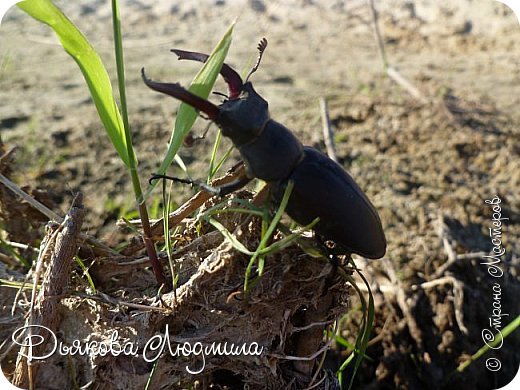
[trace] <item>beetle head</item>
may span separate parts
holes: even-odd
[[[238,146],[249,142],[256,138],[262,131],[266,123],[269,119],[268,104],[254,89],[250,82],[246,82],[243,86],[239,98],[226,100],[219,106],[220,114],[217,124],[221,127],[223,135],[229,137]]]
[[[142,76],[146,85],[152,89],[167,94],[188,104],[197,110],[206,114],[208,118],[221,127],[224,135],[231,138],[235,144],[240,145],[252,141],[262,130],[269,117],[267,103],[253,88],[248,79],[258,68],[264,51],[267,45],[267,40],[263,38],[258,45],[259,55],[255,64],[248,74],[244,83],[238,73],[227,64],[223,64],[220,73],[228,85],[229,95],[221,105],[217,106],[205,99],[197,96],[182,87],[177,83],[159,83],[148,79],[142,68]],[[179,60],[185,59],[204,62],[208,59],[208,55],[202,53],[173,49],[172,51],[178,56]]]
[[[258,69],[264,52],[267,46],[267,40],[263,37],[257,47],[259,54],[256,62],[246,77],[245,83],[242,84],[239,95],[236,99],[231,95],[229,99],[223,102],[220,106],[220,124],[223,134],[232,139],[237,146],[247,143],[255,139],[262,131],[265,125],[269,119],[268,104],[254,89],[249,79],[252,74]],[[228,82],[230,92],[232,84]]]

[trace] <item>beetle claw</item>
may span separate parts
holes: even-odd
[[[148,87],[154,90],[168,95],[180,100],[185,103],[191,106],[195,109],[204,112],[210,120],[217,121],[221,110],[215,105],[207,100],[200,97],[183,88],[179,83],[165,83],[155,82],[148,78],[145,73],[144,68],[141,71],[143,80]]]
[[[231,99],[237,98],[242,90],[243,82],[239,74],[232,68],[228,65],[224,63],[221,68],[220,73],[226,82],[228,86],[230,98]],[[177,55],[179,60],[191,60],[205,63],[209,56],[205,54],[197,52],[188,51],[177,49],[170,49]]]

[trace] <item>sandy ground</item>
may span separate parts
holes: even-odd
[[[375,336],[380,337],[367,352],[376,361],[363,363],[357,388],[424,388],[440,381],[483,344],[480,333],[492,311],[491,279],[479,256],[462,260],[439,275],[436,271],[448,258],[447,246],[459,255],[490,250],[491,208],[483,201],[499,195],[507,221],[504,226],[503,291],[502,309],[512,321],[519,313],[518,246],[520,235],[520,160],[519,156],[520,30],[514,14],[504,5],[488,0],[376,2],[388,61],[430,100],[423,105],[385,75],[374,37],[370,10],[365,1],[151,1],[130,0],[121,2],[130,118],[143,179],[160,164],[178,104],[145,88],[139,76],[143,65],[154,79],[189,83],[198,65],[177,62],[169,48],[209,52],[230,23],[238,17],[227,62],[242,72],[256,60],[255,46],[262,36],[270,41],[260,69],[252,78],[256,88],[269,103],[272,116],[293,130],[307,144],[323,149],[318,98],[327,98],[340,162],[364,189],[380,213],[389,243],[385,260],[362,264],[378,291]],[[116,243],[120,236],[113,223],[134,208],[130,182],[102,130],[78,67],[62,50],[51,31],[13,7],[0,26],[0,139],[9,147],[18,147],[12,179],[19,184],[47,189],[47,201],[64,214],[75,191],[83,191],[88,211],[86,229],[104,239]],[[101,54],[110,75],[114,76],[110,4],[104,1],[57,2]],[[518,331],[494,354],[502,360],[502,371],[488,371],[481,360],[474,363],[459,383],[483,389],[509,382],[520,364]],[[181,152],[192,177],[204,178],[215,131],[205,141]],[[396,282],[388,275],[395,269],[416,322],[411,324],[400,306],[389,307],[384,289],[396,289]],[[447,275],[463,283],[464,301],[458,308],[451,287],[441,284],[418,293],[412,286],[436,280]],[[190,189],[179,189],[178,202],[183,202]],[[344,336],[352,339],[353,323],[343,329]],[[199,119],[195,132],[201,132],[206,124]],[[464,313],[463,325],[456,317],[456,311]],[[228,166],[239,158],[235,152]],[[221,81],[215,89],[225,91]]]

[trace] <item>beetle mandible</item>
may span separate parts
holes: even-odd
[[[340,249],[348,253],[355,253],[370,259],[376,259],[384,256],[386,249],[386,240],[378,213],[367,197],[354,180],[341,166],[316,149],[303,145],[288,128],[269,117],[268,104],[254,89],[249,77],[257,70],[268,41],[264,37],[258,45],[259,54],[258,60],[243,82],[239,74],[227,64],[223,64],[220,73],[228,84],[229,96],[218,106],[189,92],[177,83],[160,83],[148,79],[142,68],[142,76],[146,85],[152,89],[169,95],[190,105],[203,113],[220,127],[223,135],[230,138],[239,151],[246,165],[247,175],[221,187],[216,188],[214,192],[223,195],[230,193],[244,186],[253,178],[264,180],[272,185],[275,200],[279,201],[289,180],[295,183],[285,212],[299,224],[306,225],[319,218],[318,222],[313,228],[318,235],[325,239],[334,241]],[[205,62],[209,56],[201,53],[172,49],[180,60],[184,59]]]

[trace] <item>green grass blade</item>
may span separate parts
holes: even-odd
[[[79,265],[83,272],[83,276],[85,276],[86,277],[91,289],[93,294],[97,294],[97,290],[94,283],[92,278],[89,272],[89,270],[79,256],[76,255],[75,258],[76,263]]]
[[[154,363],[151,371],[147,379],[144,390],[149,390],[151,387],[151,383],[157,369],[159,362],[160,359],[157,359]]]
[[[360,299],[362,308],[363,318],[359,333],[356,339],[355,348],[352,354],[342,364],[338,371],[338,375],[342,388],[343,386],[343,372],[355,357],[354,365],[348,388],[351,389],[353,384],[354,379],[361,362],[366,354],[366,351],[374,321],[375,315],[374,299],[370,287],[370,285],[362,273],[355,267],[355,270],[361,278],[368,289],[368,305],[363,294],[352,277],[348,275],[346,278],[354,288]]]
[[[177,164],[181,169],[187,176],[190,180],[191,178],[191,176],[188,171],[187,167],[181,157],[177,154],[176,154],[174,158],[174,159]]]
[[[0,237],[0,247],[4,249],[7,253],[17,260],[24,268],[29,269],[31,268],[31,262],[26,259],[22,256],[18,254],[16,250],[8,243],[5,241]]]
[[[332,331],[327,331],[328,336],[330,337],[334,337],[336,343],[346,348],[356,352],[356,354],[361,355],[359,351],[355,348],[357,347],[346,340],[346,339],[339,335],[334,335]],[[375,360],[369,356],[365,354],[363,354],[363,358],[368,360],[368,361],[372,362]],[[355,356],[354,354],[350,354],[351,357]]]
[[[263,218],[265,214],[265,210],[252,204],[248,200],[236,198],[226,199],[218,203],[207,209],[197,217],[198,220],[203,219],[207,219],[211,216],[229,212],[236,212],[247,213],[252,215],[256,215]],[[232,205],[236,204],[238,206],[227,206],[229,202]]]
[[[311,222],[311,223],[296,230],[292,233],[285,233],[291,230],[279,223],[277,226],[284,235],[282,239],[274,242],[270,245],[263,248],[258,251],[258,254],[264,256],[272,254],[280,251],[284,249],[298,241],[301,237],[302,232],[310,229],[320,220],[317,218]],[[262,238],[267,233],[268,225],[262,235]],[[258,274],[261,275],[260,269]]]
[[[211,167],[210,176],[208,179],[208,183],[209,183],[220,169],[227,159],[233,150],[235,145],[231,145],[233,146],[230,146],[216,165],[217,166]]]
[[[207,99],[219,73],[230,46],[234,24],[233,22],[217,45],[192,82],[188,90],[196,95]],[[170,139],[168,149],[165,157],[157,171],[158,174],[164,174],[171,164],[185,137],[192,127],[198,115],[194,108],[182,102],[177,114],[174,130]],[[154,182],[147,191],[147,197],[155,186],[157,182]]]
[[[33,285],[29,283],[25,283],[24,281],[17,282],[19,281],[13,281],[6,279],[4,279],[0,278],[0,287],[7,287],[11,288],[28,290],[32,290],[33,286]],[[41,287],[41,284],[40,284],[36,286],[38,291]]]
[[[482,347],[474,354],[472,355],[470,359],[462,363],[457,367],[456,372],[460,373],[464,371],[468,367],[476,360],[492,349],[498,349],[498,346],[502,345],[504,339],[520,327],[520,315],[519,315],[505,327],[503,329],[501,332],[497,334],[493,341],[488,342]]]
[[[207,180],[208,185],[212,179],[214,175],[215,170],[214,166],[215,166],[217,152],[220,146],[222,135],[220,130],[219,129],[214,143],[212,152],[209,165],[209,170]]]
[[[131,171],[133,182],[138,181],[136,170],[137,164],[135,153],[133,149],[132,139],[129,122],[128,115],[126,95],[125,75],[124,70],[124,59],[122,41],[122,35],[120,18],[119,5],[117,0],[112,0],[112,17],[116,60],[118,84],[122,117],[125,141],[127,151],[127,155],[129,158],[128,165],[131,169]],[[134,189],[139,199],[142,194],[140,185],[137,182],[138,190]]]
[[[252,269],[253,266],[257,258],[261,255],[261,251],[266,247],[268,241],[272,235],[281,218],[289,200],[291,192],[292,192],[294,185],[293,181],[289,181],[286,188],[282,199],[280,205],[267,230],[263,235],[261,239],[260,243],[257,249],[251,258],[248,265],[246,269],[244,281],[244,291],[248,292],[249,285],[249,281]],[[261,276],[263,268],[263,263],[259,269],[259,276]]]
[[[171,211],[172,201],[172,194],[173,182],[170,182],[168,191],[166,188],[166,182],[167,181],[163,180],[162,196],[164,205],[163,212],[163,227],[164,235],[165,249],[167,253],[170,270],[173,289],[174,296],[174,300],[177,301],[176,287],[177,289],[178,274],[176,271],[173,256],[172,258],[173,247],[175,243],[172,238],[177,232],[177,227],[172,235],[170,229],[169,216]]]
[[[54,30],[66,52],[75,60],[84,76],[99,115],[109,137],[125,165],[129,166],[129,162],[122,120],[120,113],[114,98],[111,83],[106,70],[99,56],[87,40],[71,21],[49,0],[27,0],[18,2],[17,6],[33,18],[48,25]]]
[[[208,222],[216,228],[232,245],[235,249],[247,255],[253,255],[253,252],[249,251],[234,235],[230,232],[219,222],[212,218],[208,218]]]

